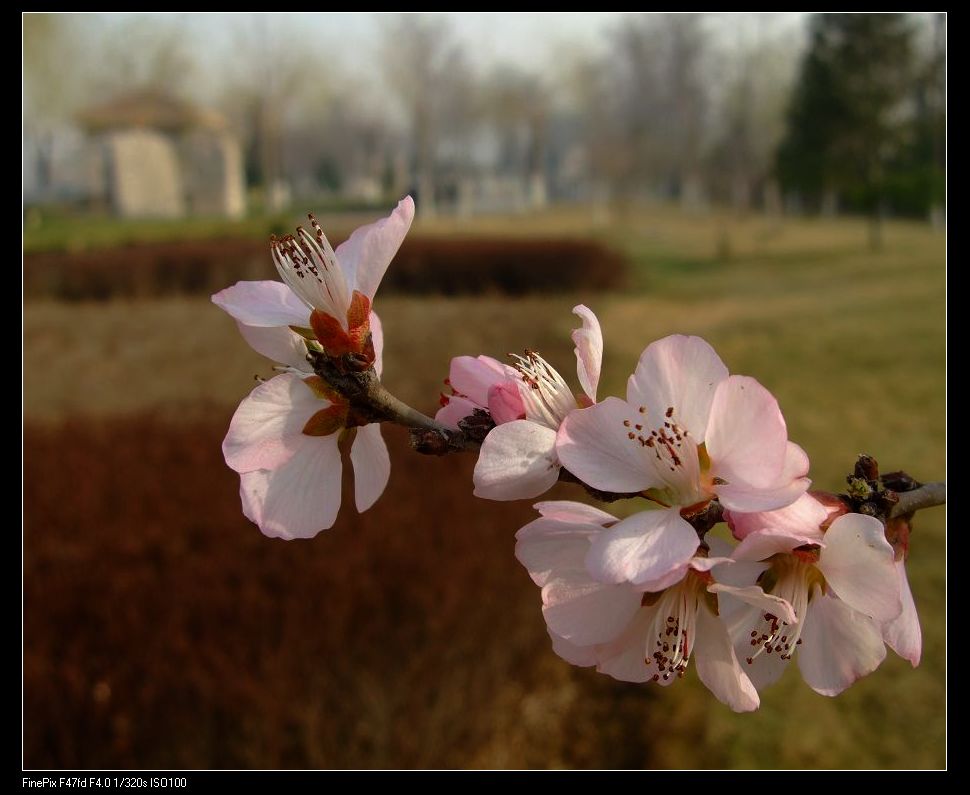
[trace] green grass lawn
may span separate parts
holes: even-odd
[[[809,452],[816,488],[837,490],[860,452],[873,454],[885,470],[903,468],[921,480],[945,479],[945,237],[920,224],[889,224],[884,251],[870,252],[863,222],[740,220],[727,216],[688,217],[646,207],[603,226],[579,210],[532,218],[476,220],[461,228],[462,233],[579,234],[605,239],[631,256],[635,289],[627,293],[520,299],[377,299],[386,334],[385,380],[391,391],[431,412],[451,355],[483,352],[498,356],[528,346],[539,350],[572,381],[571,306],[582,301],[598,312],[607,343],[601,395],[620,394],[641,350],[649,341],[670,333],[700,334],[713,344],[733,372],[755,376],[779,397],[791,436]],[[924,630],[923,664],[915,671],[891,653],[881,668],[837,699],[819,697],[802,684],[793,666],[779,684],[764,693],[761,710],[754,715],[736,716],[714,700],[692,675],[678,686],[658,690],[643,718],[653,764],[694,767],[942,767],[945,763],[945,509],[937,508],[918,516],[908,568]],[[26,415],[45,422],[76,414],[120,414],[145,410],[178,413],[202,406],[231,406],[249,390],[254,372],[269,375],[268,365],[246,349],[231,321],[203,300],[182,299],[129,304],[71,305],[32,302],[25,307]],[[508,748],[483,753],[482,759],[517,760],[510,735]],[[453,234],[456,224],[440,221],[421,228],[431,234]],[[599,675],[578,670],[569,681]],[[555,710],[556,692],[543,695]]]

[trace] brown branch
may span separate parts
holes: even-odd
[[[946,504],[946,484],[942,482],[933,482],[921,486],[913,490],[898,493],[898,501],[891,511],[888,518],[895,518],[914,513],[915,511]]]

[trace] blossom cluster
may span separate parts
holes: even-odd
[[[906,544],[890,544],[881,520],[809,492],[809,459],[791,440],[775,397],[754,378],[731,373],[711,346],[700,337],[672,335],[648,344],[628,379],[625,397],[598,397],[604,342],[599,320],[587,306],[573,308],[581,323],[573,332],[579,392],[542,356],[530,349],[504,363],[486,356],[455,357],[432,427],[457,438],[472,420],[484,429],[474,473],[474,495],[495,501],[538,498],[565,476],[586,486],[591,494],[626,498],[621,517],[576,501],[537,502],[538,517],[517,532],[516,555],[540,590],[543,615],[556,653],[570,663],[594,668],[619,680],[670,685],[694,666],[701,681],[730,709],[747,712],[759,707],[759,690],[777,680],[793,657],[810,688],[832,697],[880,665],[889,646],[916,666],[921,654],[920,627],[905,571]],[[240,474],[242,510],[267,535],[290,539],[311,537],[335,523],[341,500],[341,437],[354,435],[349,455],[355,472],[355,507],[363,512],[379,498],[387,483],[391,464],[380,431],[381,416],[346,395],[313,365],[322,356],[342,369],[382,371],[383,332],[372,305],[380,281],[409,229],[415,209],[406,197],[389,217],[358,230],[334,251],[318,224],[270,243],[282,282],[242,282],[213,296],[255,350],[278,363],[279,374],[257,386],[236,410],[223,446],[227,464]],[[714,504],[728,524],[731,542],[691,520]]]

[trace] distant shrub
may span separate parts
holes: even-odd
[[[442,238],[414,238],[406,241],[385,278],[381,292],[457,295],[490,292],[513,295],[622,288],[625,283],[626,263],[618,253],[595,241],[564,239],[539,240]],[[34,253],[24,257],[24,289],[26,298],[51,298],[70,301],[177,295],[208,295],[239,280],[276,278],[267,244],[246,240],[206,241],[133,245],[94,251]]]

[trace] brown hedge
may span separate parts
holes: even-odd
[[[622,256],[598,242],[578,239],[521,240],[509,239],[413,238],[406,241],[388,271],[381,289],[386,292],[455,295],[491,292],[511,295],[617,289],[625,285],[626,266]],[[94,251],[33,253],[24,260],[24,290],[27,298],[51,298],[63,300],[105,300],[120,298],[210,294],[238,280],[276,278],[267,244],[249,240],[215,240],[133,245]]]

